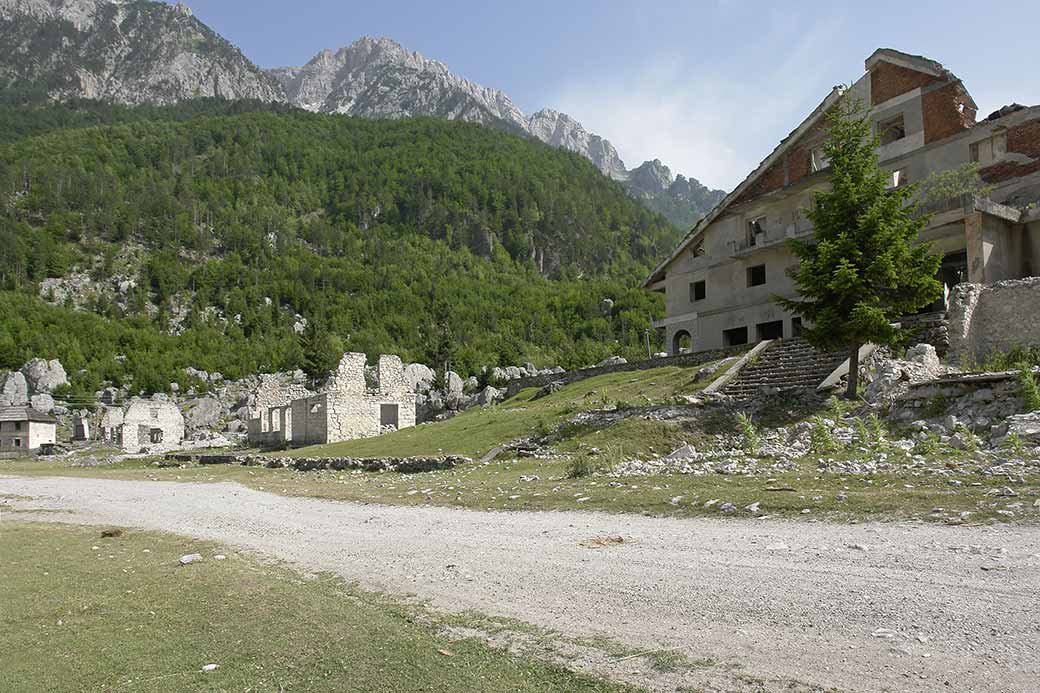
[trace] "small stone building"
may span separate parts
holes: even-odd
[[[300,383],[288,382],[283,374],[262,374],[258,385],[252,394],[250,406],[250,417],[247,423],[247,439],[251,445],[261,447],[280,447],[292,441],[292,410],[291,403],[295,400],[313,396],[313,392]]]
[[[314,396],[293,400],[291,407],[292,443],[297,446],[330,443],[375,436],[415,425],[416,397],[405,379],[403,363],[397,356],[382,355],[378,362],[375,388],[369,388],[365,379],[366,356],[360,353],[349,353],[344,356],[324,389]]]
[[[57,420],[52,416],[38,412],[30,407],[18,406],[0,407],[0,454],[11,455],[38,449],[44,445],[52,445],[56,443],[56,432]]]
[[[158,452],[179,448],[184,438],[185,427],[183,415],[177,405],[167,400],[133,398],[126,409],[111,408],[104,410],[99,428],[100,438],[104,443],[122,448],[125,452],[138,453],[143,451]]]

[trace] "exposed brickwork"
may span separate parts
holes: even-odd
[[[871,97],[872,105],[876,105],[917,88],[926,86],[941,81],[938,77],[890,63],[882,61],[876,64],[870,73],[871,85]]]
[[[771,166],[735,200],[733,204],[739,204],[756,198],[762,195],[795,183],[811,173],[811,155],[812,149],[822,144],[826,140],[827,122],[826,118],[821,118]]]
[[[924,94],[922,100],[925,140],[926,144],[949,137],[974,126],[976,110],[969,95],[959,82],[952,82],[944,86]]]
[[[1004,162],[980,169],[980,176],[985,182],[995,183],[1026,175],[1040,171],[1040,118],[1009,128],[1007,132],[1007,152],[1025,155],[1036,159],[1030,163]]]

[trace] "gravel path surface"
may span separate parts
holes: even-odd
[[[33,519],[115,525],[168,531],[222,542],[294,562],[308,570],[330,570],[369,588],[430,600],[438,608],[507,616],[574,635],[603,635],[639,648],[676,647],[691,659],[714,658],[722,663],[690,680],[709,689],[743,690],[762,678],[766,690],[789,682],[850,690],[1040,691],[1040,528],[996,528],[895,524],[843,525],[755,520],[677,520],[581,513],[490,513],[437,508],[392,507],[277,496],[237,485],[83,479],[0,477],[0,494],[33,497],[32,501],[7,500],[15,506],[69,510],[72,514],[41,514]],[[623,544],[595,547],[595,539],[623,537]]]

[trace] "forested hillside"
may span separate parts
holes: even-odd
[[[220,371],[229,377],[301,366],[320,373],[342,349],[399,353],[405,358],[474,372],[484,365],[533,361],[575,367],[614,353],[645,353],[644,335],[659,300],[635,288],[649,265],[676,242],[676,231],[663,218],[649,212],[580,156],[478,126],[436,120],[374,121],[210,100],[141,110],[87,103],[43,107],[9,98],[0,112],[0,288],[0,367],[15,367],[31,356],[60,357],[85,392],[107,378],[148,391],[182,380],[184,366]],[[80,283],[51,308],[37,298],[47,278],[79,276]],[[72,305],[97,314],[71,317]]]

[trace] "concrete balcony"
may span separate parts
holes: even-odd
[[[790,224],[785,227],[775,226],[768,227],[763,233],[756,234],[754,244],[747,239],[728,242],[730,258],[744,257],[766,249],[781,245],[790,239],[806,237],[812,234],[814,226],[807,220],[801,220],[796,224]]]

